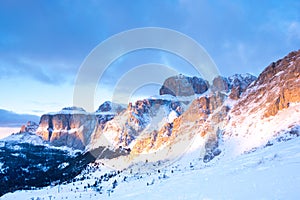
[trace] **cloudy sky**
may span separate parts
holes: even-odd
[[[234,0],[230,1],[216,0],[211,1],[193,0],[103,0],[54,0],[50,1],[28,0],[21,1],[13,0],[0,0],[0,108],[21,113],[41,114],[46,112],[59,110],[63,107],[72,105],[74,85],[78,71],[83,61],[95,47],[108,38],[120,32],[135,28],[148,27],[162,27],[172,29],[187,35],[202,45],[214,61],[222,75],[227,76],[237,73],[249,72],[257,76],[269,63],[282,57],[291,51],[300,49],[300,2],[295,0],[245,1]],[[119,75],[138,65],[151,62],[167,64],[175,67],[178,72],[189,75],[195,75],[186,63],[172,54],[151,50],[147,50],[140,52],[135,52],[117,60],[106,73],[106,78],[96,91],[95,102],[100,104],[109,97],[112,85],[116,83]]]

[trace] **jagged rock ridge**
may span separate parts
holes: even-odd
[[[170,136],[173,128],[173,121],[183,113],[186,106],[175,98],[168,98],[163,95],[156,98],[137,101],[135,105],[129,104],[126,110],[122,106],[109,102],[105,102],[99,107],[95,113],[87,113],[84,109],[75,107],[68,107],[57,113],[46,114],[41,117],[40,125],[37,132],[45,140],[56,146],[62,146],[64,145],[82,150],[89,146],[89,148],[96,148],[100,146],[111,145],[116,148],[120,146],[127,148],[140,149],[135,152],[145,151],[138,145],[142,142],[142,138],[151,137],[151,146],[156,146],[156,150],[169,139],[165,135]],[[179,92],[183,81],[185,85],[185,95],[188,88],[194,88],[193,92],[206,92],[210,86],[212,89],[213,93],[219,92],[226,92],[233,91],[229,94],[236,100],[255,77],[248,74],[245,75],[235,75],[229,78],[221,77],[216,77],[211,87],[208,82],[196,77],[186,77],[182,75],[177,76],[176,81],[180,83]],[[221,93],[212,96],[203,98],[209,101],[210,107],[218,103]],[[174,76],[166,80],[167,83],[174,79]],[[216,109],[214,106],[210,111]],[[221,98],[222,103],[225,98]],[[193,121],[198,121],[195,117]],[[184,93],[178,93],[180,96]],[[226,90],[221,89],[226,87]],[[161,140],[158,138],[165,138]],[[221,84],[219,80],[222,80]],[[159,136],[164,135],[164,137]]]
[[[77,117],[76,131],[70,134],[71,124],[76,124],[73,119],[77,114],[58,116],[60,115],[46,116],[42,117],[40,126],[50,128],[52,127],[57,130],[54,135],[47,132],[42,132],[43,138],[48,140],[55,144],[55,141],[64,141],[61,143],[82,148],[92,149],[102,146],[109,146],[116,149],[120,147],[125,148],[129,148],[132,150],[131,154],[138,154],[145,153],[157,150],[167,146],[171,146],[184,141],[183,137],[191,139],[197,135],[209,141],[205,146],[206,155],[211,157],[218,145],[218,138],[221,133],[229,135],[234,135],[236,131],[233,127],[242,126],[251,128],[249,124],[243,124],[247,118],[239,117],[242,113],[255,114],[259,111],[263,112],[262,118],[276,115],[278,111],[288,107],[291,103],[299,102],[299,52],[293,52],[283,59],[276,62],[267,67],[258,79],[250,74],[239,75],[237,74],[227,78],[219,76],[214,79],[211,85],[200,78],[192,78],[181,75],[168,78],[160,90],[160,94],[167,94],[180,97],[198,93],[198,97],[187,106],[174,98],[167,99],[161,98],[140,100],[134,104],[129,104],[127,109],[118,109],[117,114],[108,114],[115,107],[111,102],[106,102],[100,106],[96,113],[92,115],[86,114]],[[64,137],[64,130],[67,130],[68,136]],[[79,119],[81,117],[86,124],[82,124]],[[80,133],[80,127],[85,127],[84,131]],[[72,134],[76,137],[72,138]]]
[[[265,145],[270,140],[284,130],[291,128],[300,124],[299,101],[300,103],[300,50],[289,54],[284,58],[270,64],[260,75],[257,80],[250,85],[245,92],[232,108],[228,115],[228,122],[224,130],[224,135],[236,138],[235,141],[241,141],[237,145],[237,152],[249,151],[250,149],[260,145]],[[247,137],[248,142],[244,142]]]
[[[208,82],[202,79],[203,78],[193,77],[187,77],[183,75],[179,74],[181,75],[174,76],[167,79],[165,81],[163,85],[160,90],[160,95],[169,94],[175,96],[190,96],[196,94],[201,94],[207,91],[209,86]]]
[[[146,155],[154,151],[158,160],[169,155],[174,154],[175,148],[183,150],[190,145],[193,138],[199,136],[209,142],[204,146],[205,150],[205,160],[208,161],[221,152],[218,149],[218,135],[221,131],[222,125],[230,109],[224,102],[230,98],[236,100],[256,78],[248,74],[244,75],[235,75],[229,78],[221,77],[216,77],[213,85],[208,87],[215,88],[211,92],[196,99],[187,106],[174,98],[166,100],[161,97],[163,99],[148,99],[137,101],[135,105],[129,104],[127,110],[110,121],[103,127],[97,129],[92,138],[92,144],[88,148],[92,149],[98,146],[105,145],[102,141],[107,141],[107,145],[117,148],[120,146],[131,149],[131,155]],[[220,78],[222,83],[217,83]],[[172,120],[168,120],[173,114]],[[170,149],[166,153],[165,149]],[[183,152],[175,152],[179,154]]]
[[[67,107],[56,113],[52,113],[46,114],[41,116],[39,127],[36,131],[38,135],[41,135],[43,139],[50,142],[50,144],[57,146],[66,146],[78,149],[84,150],[86,146],[90,143],[91,135],[95,131],[96,127],[103,127],[107,121],[112,120],[116,114],[123,111],[125,109],[121,105],[113,104],[107,101],[100,105],[95,113],[87,113],[83,108],[73,107]]]

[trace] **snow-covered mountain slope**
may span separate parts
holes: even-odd
[[[292,53],[266,68],[258,79],[248,74],[244,75],[235,75],[229,78],[221,77],[216,77],[213,81],[210,93],[206,93],[195,99],[181,115],[177,117],[171,122],[160,120],[161,125],[154,128],[142,135],[143,127],[138,125],[148,124],[151,118],[144,118],[149,117],[147,107],[145,107],[147,100],[141,101],[137,105],[138,111],[134,111],[138,114],[133,116],[133,118],[123,116],[114,118],[109,124],[109,129],[104,129],[103,133],[104,139],[98,137],[97,141],[112,141],[116,142],[115,146],[120,145],[131,148],[130,154],[126,159],[122,157],[122,161],[115,162],[105,161],[116,167],[115,163],[122,163],[121,168],[140,161],[152,161],[171,160],[181,156],[187,152],[194,151],[198,152],[198,156],[203,158],[203,162],[209,162],[223,151],[223,153],[239,155],[256,148],[265,145],[282,131],[287,130],[300,124],[299,117],[300,87],[299,83],[300,65],[299,66],[300,51]],[[220,141],[227,144],[236,143],[228,147],[219,148]],[[130,144],[118,142],[125,137],[126,139],[130,138]],[[128,118],[136,123],[128,129]]]
[[[62,113],[57,113],[48,115],[42,119],[40,125],[46,133],[46,140],[62,142],[62,145],[78,146],[77,141],[81,142],[81,148],[87,147],[84,153],[77,157],[73,167],[69,164],[67,168],[78,173],[83,169],[82,173],[73,180],[71,175],[64,183],[54,187],[48,187],[40,191],[30,191],[27,198],[36,197],[46,198],[45,191],[48,197],[97,199],[109,196],[119,199],[136,198],[146,198],[144,192],[152,199],[167,195],[171,191],[175,196],[169,195],[170,199],[176,197],[184,199],[225,198],[272,198],[297,197],[298,193],[294,193],[295,185],[299,185],[299,177],[292,178],[300,164],[299,148],[300,106],[300,51],[294,52],[267,67],[257,79],[249,74],[243,75],[237,75],[227,78],[219,76],[214,79],[212,83],[205,91],[197,96],[186,96],[186,102],[178,99],[183,98],[167,94],[138,101],[134,104],[129,104],[127,109],[118,111],[113,109],[113,103],[105,102],[96,113],[86,113],[81,110],[69,113],[73,108],[67,109]],[[18,198],[19,192],[8,194],[3,198]],[[188,86],[188,79],[181,77],[183,86]],[[88,164],[88,160],[91,164],[85,168],[79,163]],[[279,173],[287,175],[276,179]],[[58,184],[48,180],[48,184]],[[176,89],[176,84],[171,83],[172,87]],[[283,184],[289,185],[295,184],[288,188]],[[267,193],[263,193],[262,186]],[[276,193],[270,195],[271,190]]]
[[[104,103],[100,105],[98,109],[96,110],[96,114],[101,113],[105,113],[109,112],[115,114],[116,114],[120,113],[126,109],[126,106],[119,104],[113,103],[109,101],[105,101]]]
[[[59,169],[58,166],[63,163],[71,163],[78,156],[77,153],[81,154],[81,152],[76,151],[66,148],[60,148],[51,146],[39,136],[33,133],[27,132],[23,132],[14,134],[4,139],[0,140],[0,196],[8,192],[12,192],[19,189],[29,189],[32,187],[40,187],[49,185],[53,182],[58,182],[62,180],[67,180],[77,175],[79,172],[73,171],[69,167],[69,170]]]
[[[98,126],[102,126],[108,121],[114,118],[115,115],[125,109],[122,106],[108,102],[104,102],[95,113],[87,113],[84,109],[76,107],[68,107],[64,108],[60,111],[46,114],[41,117],[39,126],[37,130],[37,134],[42,136],[45,141],[49,141],[52,145],[59,146],[66,146],[71,147],[77,149],[84,150],[86,146],[90,143],[91,136],[94,131]]]
[[[263,118],[262,117],[264,110],[260,110],[254,114],[251,115],[247,113],[244,115],[240,115],[239,118],[243,122],[236,123],[233,121],[228,124],[225,129],[225,134],[231,134],[223,136],[225,141],[226,139],[226,143],[236,142],[235,149],[226,149],[226,151],[236,154],[241,154],[248,151],[266,144],[280,133],[280,132],[288,130],[300,125],[300,103],[294,103],[287,108],[280,111],[274,116]]]
[[[174,77],[170,77],[166,82],[165,89],[169,84],[173,89],[182,90],[179,88],[193,88],[199,95],[173,97],[167,94],[158,96],[143,100],[137,101],[134,105],[130,103],[126,109],[120,105],[108,101],[99,106],[98,110],[94,113],[87,113],[84,109],[75,107],[67,107],[56,113],[49,113],[42,116],[37,130],[37,134],[42,136],[45,141],[49,141],[52,145],[61,146],[66,146],[82,150],[84,149],[89,150],[103,146],[108,146],[111,148],[133,148],[137,154],[148,150],[141,146],[145,139],[150,137],[156,141],[155,150],[167,145],[161,144],[170,141],[166,136],[170,136],[172,131],[174,121],[186,110],[194,98],[199,98],[208,95],[212,96],[209,86],[215,92],[225,92],[229,94],[236,99],[256,77],[248,74],[245,75],[235,75],[228,78],[218,77],[214,80],[214,84],[211,86],[205,81],[200,78],[193,77],[186,77],[182,75]],[[164,138],[161,140],[156,140],[157,133]],[[226,91],[222,91],[222,88],[227,88]],[[177,82],[180,85],[176,86]],[[230,91],[237,91],[234,93]]]
[[[217,149],[219,128],[228,112],[230,108],[223,103],[232,96],[234,99],[238,99],[242,93],[246,90],[247,86],[257,78],[249,74],[243,75],[235,75],[228,78],[220,77],[216,77],[210,90],[208,90],[209,85],[203,92],[205,93],[187,97],[175,96],[168,94],[154,96],[144,100],[137,101],[134,105],[129,104],[127,110],[117,115],[103,126],[98,128],[93,134],[88,150],[102,146],[110,146],[114,148],[122,147],[131,150],[130,155],[127,160],[128,164],[145,160],[152,161],[156,161],[168,159],[173,159],[192,149],[203,151],[208,156],[204,159],[208,161],[220,153]],[[182,76],[172,77],[166,81],[166,84],[177,90],[182,87],[182,83],[186,89],[188,84],[190,88],[199,86],[198,82],[193,85],[194,78]],[[178,88],[175,84],[180,81]],[[204,84],[209,83],[199,81]],[[207,144],[203,145],[202,141]],[[236,90],[234,94],[231,93]]]
[[[26,143],[36,145],[43,145],[47,143],[39,136],[34,133],[28,132],[24,132],[22,133],[15,133],[7,137],[0,140],[0,143],[6,142],[11,143]]]
[[[130,169],[120,172],[111,170],[101,165],[101,163],[90,165],[82,174],[75,178],[76,182],[46,187],[40,190],[20,191],[4,195],[1,199],[22,199],[26,200],[35,199],[74,199],[157,199],[161,198],[168,199],[300,199],[300,194],[298,187],[300,184],[300,176],[298,172],[300,165],[300,145],[299,147],[300,138],[298,137],[286,141],[276,142],[272,145],[260,148],[255,151],[233,157],[229,156],[223,155],[213,162],[208,164],[204,164],[199,159],[191,160],[187,163],[184,159],[177,161],[171,165],[155,171],[139,171]],[[145,163],[139,167],[143,167],[154,163]]]
[[[96,148],[100,146],[108,146],[112,148],[119,148],[120,145],[124,148],[129,148],[133,146],[137,138],[147,134],[155,130],[159,130],[166,122],[171,122],[180,115],[183,111],[183,107],[181,103],[177,101],[167,99],[153,98],[146,99],[137,101],[134,105],[130,103],[127,108],[127,109],[117,115],[111,120],[107,122],[102,126],[98,126],[95,132],[93,133],[90,145],[89,144],[88,149],[92,149]]]
[[[253,82],[241,97],[233,106],[228,115],[228,120],[226,125],[224,128],[224,135],[231,140],[239,143],[239,145],[235,151],[238,153],[242,153],[267,143],[272,137],[276,136],[279,132],[300,124],[300,51],[290,53],[289,55],[275,63],[273,63],[264,70],[255,82]]]

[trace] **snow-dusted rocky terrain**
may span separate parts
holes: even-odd
[[[3,184],[2,199],[101,199],[109,198],[115,199],[192,199],[298,199],[300,195],[296,187],[300,185],[300,177],[297,172],[300,166],[299,142],[300,128],[300,51],[292,53],[268,66],[257,78],[249,74],[227,77],[216,77],[211,84],[201,79],[188,77],[181,75],[168,78],[160,90],[161,95],[138,101],[125,107],[109,102],[103,103],[95,113],[87,113],[83,109],[74,107],[66,108],[59,112],[43,115],[36,133],[19,133],[0,141],[2,155],[8,152],[13,157],[25,159],[30,155],[33,164],[27,164],[40,174],[30,174],[26,166],[12,165],[8,166],[9,156],[3,156],[0,161],[0,180],[13,186],[16,177],[25,182],[18,187],[11,188]],[[49,163],[49,159],[40,160],[36,153],[38,149],[56,153],[58,161],[51,165],[50,172],[44,164]],[[82,150],[77,154],[70,155],[67,151],[55,148],[65,146]],[[8,176],[7,171],[20,171],[16,176],[12,173]],[[29,146],[22,152],[23,145]],[[56,168],[59,176],[53,174]],[[51,160],[56,158],[51,153]],[[38,179],[42,182],[29,181]],[[177,89],[184,88],[184,92]]]
[[[40,190],[20,191],[4,195],[1,199],[66,199],[156,199],[160,198],[169,199],[300,199],[300,194],[298,188],[300,184],[300,177],[298,172],[300,165],[300,138],[293,138],[293,139],[279,142],[275,140],[274,144],[259,148],[255,151],[236,156],[225,154],[221,155],[218,159],[210,163],[205,164],[194,155],[190,155],[175,162],[171,165],[156,171],[143,171],[136,173],[137,168],[146,168],[147,164],[134,167],[132,172],[128,171],[124,171],[120,173],[116,172],[109,168],[94,164],[87,168],[82,174],[77,177],[75,182],[53,186],[46,187]],[[98,170],[94,166],[99,166]],[[81,177],[89,177],[84,179]]]

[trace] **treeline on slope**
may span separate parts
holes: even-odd
[[[91,151],[82,154],[78,153],[74,156],[72,156],[66,151],[54,148],[50,148],[45,146],[37,146],[27,143],[18,144],[16,143],[7,143],[0,148],[0,162],[2,166],[0,170],[0,196],[1,196],[9,192],[13,192],[17,190],[38,188],[53,185],[60,184],[64,182],[70,182],[90,163],[94,162],[98,158],[107,158],[109,159],[128,154],[128,152],[120,150],[116,151],[112,151],[104,147],[100,147]]]

